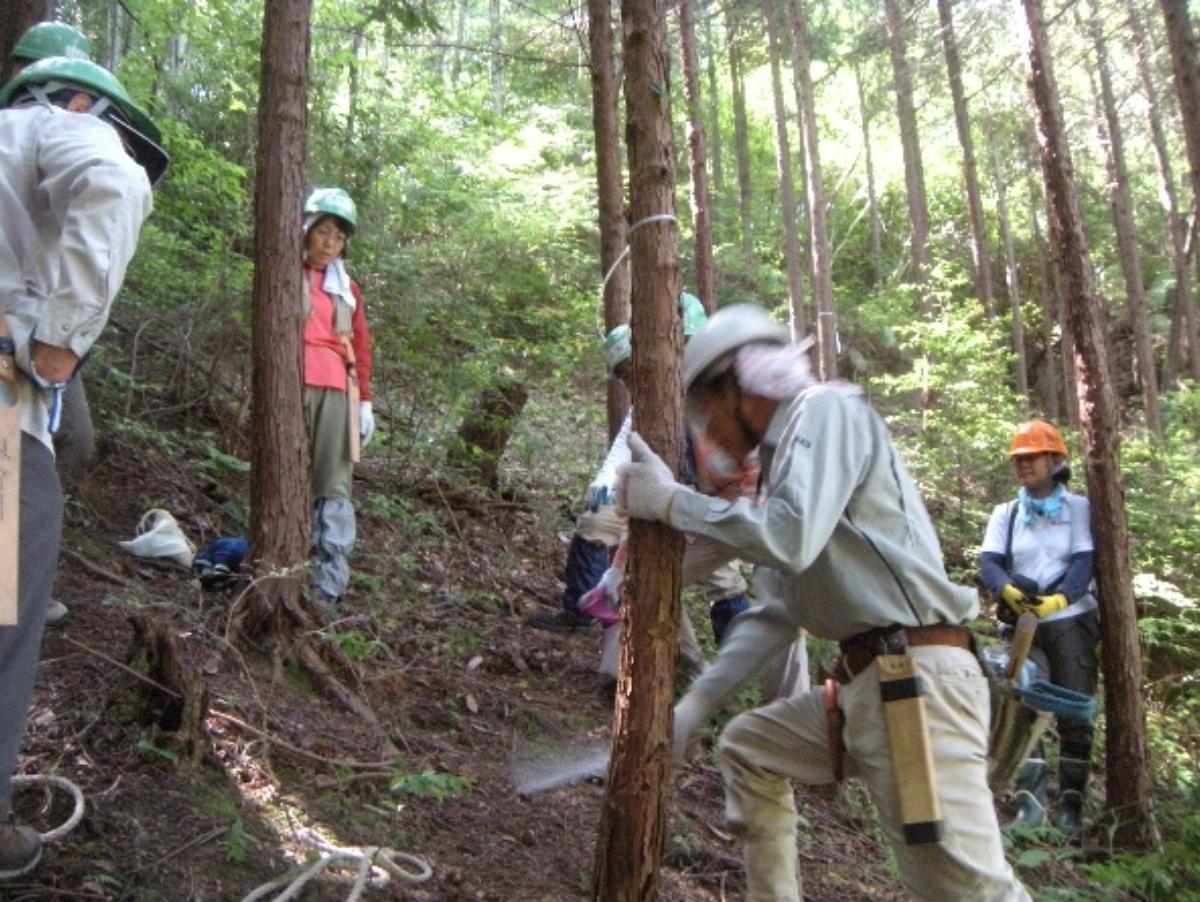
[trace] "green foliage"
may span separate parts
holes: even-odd
[[[432,799],[438,803],[470,791],[473,785],[471,779],[444,772],[436,771],[432,769],[426,769],[418,773],[412,773],[401,770],[395,772],[388,786],[392,792],[401,792],[423,799]]]
[[[142,738],[138,741],[136,745],[137,750],[159,758],[173,764],[178,764],[179,758],[178,754],[168,749],[160,747],[150,740]]]
[[[363,661],[381,654],[388,654],[390,650],[387,645],[378,639],[370,637],[358,630],[334,631],[330,636],[330,641],[348,658],[353,661]]]
[[[250,841],[240,817],[234,819],[229,826],[226,836],[226,861],[237,864],[245,863],[249,854]]]

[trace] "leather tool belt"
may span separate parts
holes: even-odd
[[[889,627],[872,629],[855,635],[839,643],[842,654],[834,666],[834,675],[839,683],[846,684],[863,671],[880,655],[896,653],[897,648],[931,645],[943,645],[970,650],[973,646],[972,636],[967,627],[945,624],[915,627]]]

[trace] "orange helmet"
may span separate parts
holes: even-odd
[[[1031,420],[1019,426],[1012,440],[1010,448],[1010,457],[1014,457],[1050,453],[1067,456],[1067,449],[1059,430],[1051,424],[1041,420]]]

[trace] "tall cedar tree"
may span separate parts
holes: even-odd
[[[1102,313],[1095,290],[1093,269],[1088,250],[1060,99],[1054,76],[1042,0],[1023,0],[1028,33],[1029,85],[1036,109],[1052,236],[1068,327],[1074,336],[1078,360],[1077,372],[1093,538],[1097,550],[1097,577],[1102,615],[1107,760],[1106,811],[1114,823],[1113,841],[1124,848],[1146,848],[1154,838],[1144,710],[1142,705],[1143,671],[1132,588],[1123,482],[1118,464],[1119,441],[1117,401],[1111,380]]]
[[[613,749],[596,850],[593,897],[606,902],[650,902],[657,898],[657,874],[665,839],[665,802],[672,775],[671,729],[681,581],[682,535],[662,524],[632,520],[629,541],[630,559],[615,709]],[[684,444],[679,363],[683,341],[677,299],[680,289],[677,223],[670,219],[647,220],[675,214],[675,158],[670,108],[669,58],[666,34],[666,0],[622,0],[627,130],[626,134],[630,176],[633,363],[633,403],[638,431],[655,451],[678,473]]]
[[[781,39],[776,0],[762,0],[761,5],[766,24],[774,106],[777,169],[780,183],[781,215],[784,243],[785,263],[789,289],[789,307],[791,332],[794,340],[801,338],[806,331],[806,321],[801,252],[797,230],[798,213],[794,188],[790,143],[782,84],[781,63]]]
[[[1197,58],[1195,40],[1186,0],[1159,0],[1164,19],[1176,91],[1178,96],[1193,199],[1194,209],[1200,209],[1200,69],[1197,65]]]
[[[0,83],[5,82],[15,74],[18,64],[10,55],[19,38],[28,28],[47,18],[46,12],[49,5],[41,0],[6,0],[4,14],[0,18]]]
[[[712,313],[716,311],[716,277],[713,250],[710,191],[709,190],[698,55],[697,51],[692,0],[679,0],[678,8],[681,50],[684,74],[684,93],[687,110],[687,136],[689,167],[692,191],[692,209],[696,279],[695,291],[707,312]]]
[[[601,272],[608,280],[604,287],[604,317],[606,333],[621,324],[628,323],[630,315],[629,302],[630,279],[628,263],[617,264],[626,245],[626,226],[618,125],[617,86],[611,18],[612,7],[609,0],[588,0],[590,62],[597,185]],[[629,397],[624,382],[610,378],[607,383],[607,419],[609,440],[614,439],[628,413]]]
[[[799,119],[802,127],[802,144],[807,151],[806,184],[808,199],[811,253],[811,280],[814,306],[817,319],[816,329],[820,378],[827,380],[837,379],[836,322],[833,306],[831,250],[826,222],[825,195],[820,155],[813,82],[811,78],[811,57],[807,21],[802,0],[787,0],[792,37],[793,69]]]
[[[991,315],[993,296],[990,251],[981,197],[969,115],[962,80],[962,68],[953,21],[952,0],[937,0],[943,47],[954,112],[955,124],[962,155],[963,171],[972,239],[972,261],[976,292],[985,311]]]
[[[741,244],[741,249],[745,264],[749,264],[753,254],[752,184],[750,168],[749,131],[746,104],[742,50],[732,7],[726,6],[725,17],[728,40],[728,51],[734,131]]]
[[[871,120],[871,112],[867,103],[861,63],[856,60],[852,64],[857,92],[867,185],[867,198],[869,219],[870,285],[876,287],[882,284],[883,274],[882,224],[877,193],[870,126]]]
[[[1012,342],[1016,358],[1015,365],[1015,390],[1028,402],[1028,367],[1022,315],[1017,262],[1008,212],[1006,184],[1006,175],[1001,169],[994,136],[989,139],[988,148],[996,191],[996,210],[999,229],[1005,257],[1005,282],[1010,304],[1011,330]]]

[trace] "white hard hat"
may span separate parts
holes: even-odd
[[[790,331],[770,317],[766,310],[754,304],[736,304],[721,309],[709,318],[707,324],[689,340],[684,350],[683,363],[684,391],[690,390],[699,377],[714,364],[744,345],[753,344],[790,344]]]

